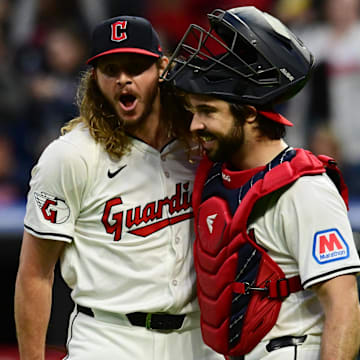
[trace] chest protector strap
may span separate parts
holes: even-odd
[[[302,289],[300,277],[286,278],[282,270],[270,257],[265,250],[256,243],[253,232],[247,232],[247,222],[254,205],[260,198],[297,180],[300,176],[320,174],[326,171],[329,165],[338,176],[336,165],[331,158],[319,158],[304,150],[288,150],[272,161],[261,174],[256,174],[249,182],[238,189],[229,189],[224,186],[222,180],[221,164],[214,164],[205,159],[200,165],[194,188],[193,199],[196,227],[196,240],[194,245],[195,263],[199,303],[201,311],[201,326],[204,342],[219,353],[231,356],[240,356],[249,353],[271,329],[276,323],[282,302],[289,294]],[[339,181],[339,189],[346,194],[345,185]]]

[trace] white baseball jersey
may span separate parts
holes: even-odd
[[[190,163],[182,146],[176,139],[159,152],[142,141],[133,138],[131,151],[117,161],[111,159],[100,144],[96,143],[83,126],[78,127],[51,143],[44,152],[32,172],[25,219],[25,230],[38,237],[67,243],[61,259],[61,270],[64,280],[72,290],[72,298],[77,303],[91,308],[123,314],[139,311],[150,312],[187,313],[198,311],[195,293],[195,276],[192,257],[193,235],[192,209],[190,203],[196,164]]]
[[[299,275],[303,286],[306,290],[294,293],[284,300],[275,326],[264,338],[262,344],[270,339],[290,335],[297,336],[306,334],[317,335],[319,344],[324,315],[317,297],[310,287],[316,284],[341,275],[360,272],[360,266],[359,257],[354,243],[352,231],[348,218],[345,204],[335,186],[326,174],[312,176],[303,176],[285,190],[281,189],[263,198],[257,203],[249,220],[249,229],[254,229],[257,243],[267,249],[270,256],[281,268],[287,277]]]

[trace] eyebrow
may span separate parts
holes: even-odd
[[[195,109],[197,110],[195,111],[215,111],[217,110],[216,107],[215,107],[211,105],[204,104],[200,104],[192,108]]]

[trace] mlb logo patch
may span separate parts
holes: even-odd
[[[330,229],[315,233],[314,237],[313,248],[313,256],[318,263],[321,264],[340,260],[345,259],[349,257],[349,249],[348,245],[340,233],[337,229]]]

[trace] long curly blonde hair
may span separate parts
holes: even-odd
[[[102,144],[105,150],[111,157],[120,158],[130,150],[130,145],[131,139],[126,135],[123,123],[100,90],[93,74],[93,69],[89,69],[82,74],[76,96],[76,101],[79,111],[79,117],[74,118],[62,127],[61,132],[62,135],[70,131],[77,125],[81,123],[85,125],[96,142]],[[162,107],[161,119],[166,119],[166,126],[170,134],[176,137],[189,146],[189,127],[191,119],[190,113],[186,111],[183,105],[182,98],[176,94],[169,84],[162,82],[160,85],[160,96]]]

